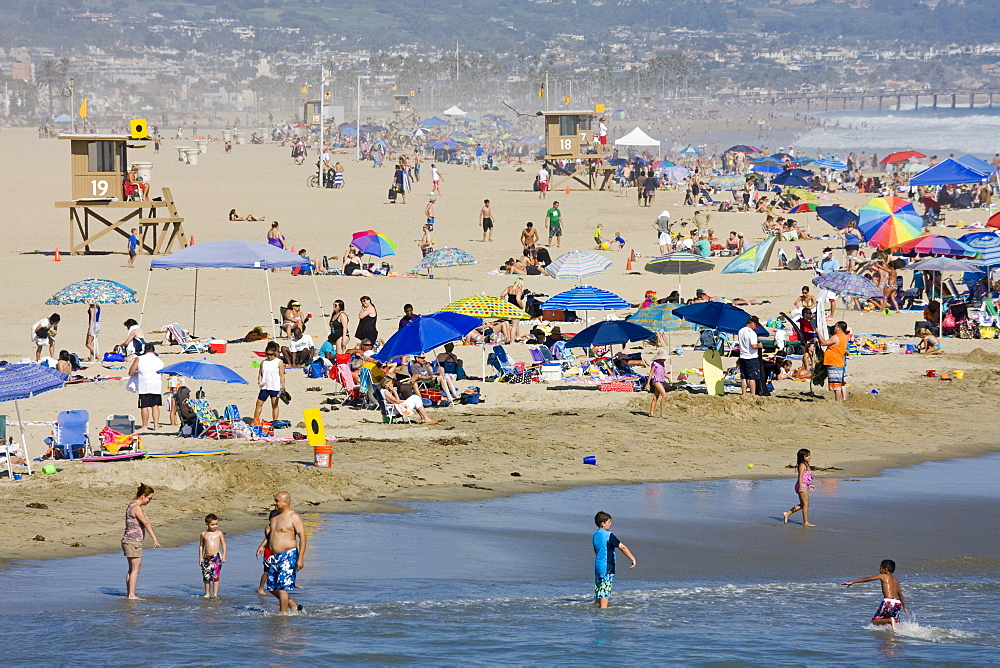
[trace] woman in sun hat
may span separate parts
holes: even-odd
[[[659,348],[654,355],[653,361],[650,366],[650,372],[647,380],[646,389],[652,392],[653,395],[648,413],[649,417],[653,417],[659,402],[660,406],[660,417],[664,417],[663,413],[663,409],[665,402],[660,403],[666,396],[665,383],[668,382],[668,373],[666,367],[666,361],[669,356],[669,351],[664,348]]]

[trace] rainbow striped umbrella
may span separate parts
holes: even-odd
[[[394,255],[397,247],[396,243],[383,234],[370,230],[356,233],[352,236],[351,245],[355,246],[361,253],[371,255],[378,257],[384,257]]]
[[[818,204],[811,202],[806,202],[798,205],[788,210],[787,214],[788,213],[792,214],[797,213],[809,213],[814,212],[817,208]]]
[[[439,310],[443,312],[451,312],[478,317],[484,319],[498,318],[515,319],[531,319],[527,313],[503,299],[488,295],[475,295],[452,302]]]
[[[894,196],[873,198],[868,204],[860,209],[858,228],[865,240],[872,246],[884,249],[893,248],[922,235],[922,218],[915,210],[912,204],[907,201]]]

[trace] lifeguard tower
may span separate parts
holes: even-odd
[[[554,191],[561,188],[570,181],[575,181],[587,189],[594,189],[598,177],[603,177],[598,190],[604,190],[615,170],[601,161],[609,155],[607,145],[601,145],[596,138],[595,130],[599,111],[538,111],[537,115],[542,116],[545,124],[543,160],[548,163],[550,172],[554,178],[550,179],[550,189]],[[566,161],[561,166],[558,161]]]
[[[109,134],[61,134],[58,138],[70,141],[71,159],[71,201],[55,201],[55,207],[69,209],[70,235],[69,254],[91,253],[90,245],[109,233],[116,232],[127,239],[133,226],[139,230],[139,252],[154,254],[169,253],[176,243],[182,249],[189,244],[182,225],[184,219],[179,217],[169,188],[162,188],[162,197],[153,198],[149,191],[150,201],[132,201],[137,197],[134,186],[125,182],[133,162],[128,159],[128,150],[145,148],[148,139],[145,121],[132,121],[131,135]],[[157,216],[157,210],[167,215]]]
[[[304,104],[303,123],[310,126],[318,126],[321,124],[322,114],[322,106],[320,100],[307,100]]]
[[[411,100],[416,93],[412,91],[408,94],[394,95],[394,114],[397,121],[405,122],[418,119],[417,110],[412,107]]]

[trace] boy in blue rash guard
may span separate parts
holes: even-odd
[[[630,568],[635,568],[636,560],[630,551],[610,530],[612,522],[612,517],[602,510],[595,515],[595,524],[599,527],[593,536],[593,546],[595,554],[595,602],[603,609],[608,607],[615,571],[615,548],[619,549],[631,562]]]

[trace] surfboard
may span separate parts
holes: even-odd
[[[193,456],[203,456],[227,454],[228,450],[222,449],[217,450],[193,451],[180,451],[160,453],[149,453],[147,457],[154,458],[175,458]]]
[[[94,456],[81,458],[80,461],[89,462],[103,462],[122,461],[138,459],[146,457],[147,453],[142,451],[134,452],[114,455]]]
[[[148,457],[153,458],[170,458],[183,457],[188,455],[180,450],[175,452],[157,453],[148,453]]]
[[[722,362],[722,357],[720,351],[715,349],[705,351],[703,358],[703,372],[707,394],[713,396],[724,396],[724,374]]]

